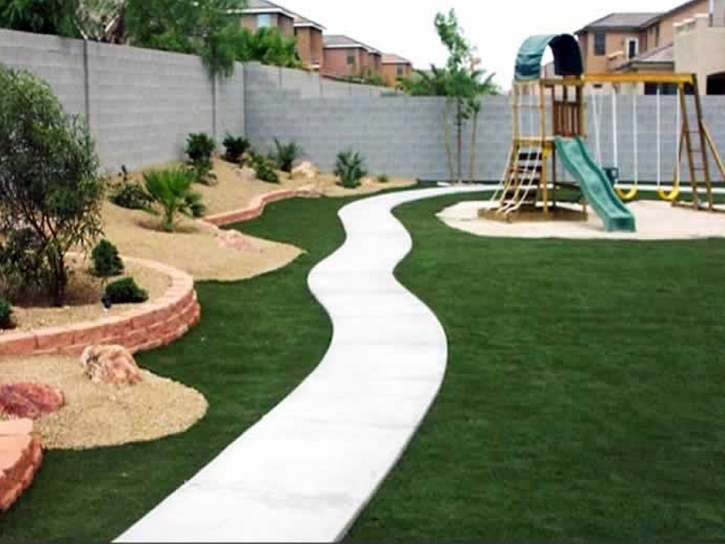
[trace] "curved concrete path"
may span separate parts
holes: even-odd
[[[308,280],[311,291],[327,310],[333,324],[333,339],[321,364],[298,388],[197,474],[120,537],[116,542],[190,542],[194,541],[241,542],[331,542],[341,539],[400,457],[435,398],[443,379],[447,357],[447,338],[434,313],[395,280],[392,271],[412,248],[411,237],[390,211],[404,202],[454,193],[473,192],[480,189],[467,187],[400,192],[362,200],[341,209],[340,216],[348,236],[343,246],[312,270]]]

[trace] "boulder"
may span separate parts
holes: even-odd
[[[37,419],[42,416],[56,412],[64,406],[65,402],[63,393],[52,386],[34,383],[13,383],[0,386],[0,410],[4,415],[16,418],[22,418]]]
[[[127,349],[121,346],[114,346],[90,346],[86,348],[81,356],[81,362],[84,368],[84,375],[94,383],[120,385],[136,385],[142,381],[142,375],[133,357]]]
[[[242,181],[252,181],[256,179],[257,175],[256,171],[254,169],[247,166],[236,169],[235,173],[238,179]]]
[[[310,161],[306,161],[292,169],[292,179],[313,179],[317,177],[319,173],[319,171]]]

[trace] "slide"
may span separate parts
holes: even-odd
[[[565,167],[575,178],[579,184],[590,205],[604,222],[606,231],[621,231],[636,232],[635,217],[617,195],[611,184],[610,180],[600,166],[594,161],[581,137],[573,138],[566,138],[556,137],[555,142],[556,149]]]

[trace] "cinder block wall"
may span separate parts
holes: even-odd
[[[46,80],[68,113],[87,115],[103,171],[117,171],[123,164],[132,169],[182,158],[185,139],[190,132],[206,132],[220,139],[226,131],[244,133],[244,71],[240,63],[231,78],[213,82],[198,57],[123,46],[118,46],[25,33],[0,30],[0,62],[10,66],[27,69]]]

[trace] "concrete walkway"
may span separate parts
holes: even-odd
[[[458,192],[475,192],[472,187],[401,192],[365,199],[341,209],[340,215],[348,237],[344,245],[312,271],[308,281],[312,292],[329,313],[334,329],[331,345],[320,365],[299,387],[202,470],[121,536],[116,542],[302,542],[329,542],[341,539],[402,454],[436,396],[443,379],[447,357],[447,339],[439,322],[429,309],[394,279],[393,269],[412,248],[410,235],[389,212],[401,203]]]

